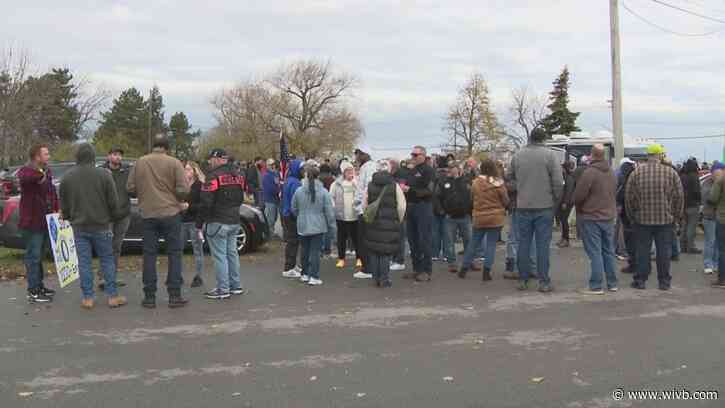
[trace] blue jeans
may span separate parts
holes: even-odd
[[[704,268],[718,269],[719,256],[718,245],[718,241],[716,238],[717,221],[714,219],[703,219],[703,224],[705,233],[704,252]]]
[[[216,288],[223,293],[229,293],[230,289],[241,289],[240,274],[240,265],[239,256],[237,248],[237,237],[241,228],[239,224],[232,224],[210,223],[206,225],[206,234],[215,267],[216,281]]]
[[[594,290],[598,290],[602,289],[602,285],[603,275],[606,275],[607,287],[611,289],[618,286],[616,272],[616,265],[614,249],[614,230],[615,224],[611,221],[602,221],[580,220],[580,230],[584,236],[582,237],[585,251],[590,259],[591,273],[589,284],[590,289]]]
[[[432,274],[432,242],[431,242],[433,223],[433,211],[431,202],[420,202],[409,204],[408,209],[407,227],[408,239],[410,247],[414,274],[426,273]]]
[[[314,234],[316,235],[300,236],[302,247],[302,274],[310,277],[311,278],[319,279],[321,248],[324,234]]]
[[[432,257],[439,258],[443,258],[444,252],[448,245],[447,220],[446,216],[433,215],[432,224]]]
[[[196,277],[201,277],[204,271],[204,259],[203,240],[199,236],[195,222],[183,223],[183,238],[184,242],[191,241],[195,264]]]
[[[507,238],[506,253],[506,258],[516,260],[519,251],[518,226],[518,219],[517,212],[515,209],[509,216],[509,230]],[[536,259],[535,255],[536,247],[536,243],[532,236],[532,240],[530,248],[531,270],[536,269]],[[518,272],[518,266],[515,260],[513,263],[513,271]]]
[[[24,262],[26,270],[26,277],[28,290],[35,290],[43,285],[44,269],[42,262],[43,250],[47,241],[48,232],[38,232],[26,230],[21,231],[25,244]]]
[[[180,296],[183,283],[182,268],[182,260],[183,244],[181,215],[161,218],[147,218],[143,220],[143,283],[145,296],[155,297],[158,279],[156,266],[159,247],[159,239],[164,238],[168,261],[168,269],[166,283],[169,296]]]
[[[717,221],[716,228],[716,238],[718,253],[718,280],[721,282],[725,282],[725,225]]]
[[[445,252],[445,256],[447,259],[449,265],[455,264],[457,260],[455,246],[457,236],[459,232],[462,237],[464,248],[464,252],[468,248],[472,233],[471,226],[471,216],[465,216],[460,218],[454,218],[448,217],[446,221],[448,226]]]
[[[485,239],[484,267],[490,269],[494,262],[496,246],[502,227],[496,227],[492,228],[474,228],[473,230],[471,243],[466,247],[462,269],[466,270],[471,268],[474,257],[476,254],[477,250]]]
[[[279,207],[278,203],[272,202],[266,202],[265,205],[264,212],[268,227],[269,231],[269,236],[274,235],[275,227],[279,214]]]
[[[369,261],[368,270],[373,276],[376,281],[380,283],[389,282],[390,263],[391,257],[390,255],[377,253],[370,251],[369,254]]]
[[[647,281],[651,270],[650,250],[654,241],[656,249],[656,256],[657,276],[660,285],[669,286],[671,282],[671,277],[670,272],[673,241],[677,241],[674,237],[674,229],[672,224],[664,225],[647,225],[635,224],[635,231],[636,252],[637,260],[637,270],[634,275],[634,281],[641,284]]]
[[[105,292],[109,297],[117,295],[116,282],[116,267],[115,258],[113,254],[113,234],[111,231],[93,232],[86,232],[74,230],[74,237],[79,265],[80,285],[83,299],[94,299],[94,274],[92,270],[92,264],[93,252],[95,251],[100,261],[100,266],[103,278],[105,282]]]
[[[334,230],[329,230],[327,233],[323,234],[323,238],[322,247],[321,251],[323,255],[328,255],[331,253],[332,241],[336,241],[335,232]]]
[[[540,283],[549,285],[550,281],[549,271],[550,265],[550,246],[552,235],[553,213],[552,209],[542,209],[531,210],[523,209],[517,209],[519,244],[519,251],[517,259],[520,277],[521,281],[528,281],[531,270],[530,255],[532,239],[535,239],[536,253],[537,275]]]

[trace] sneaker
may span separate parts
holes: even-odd
[[[520,291],[524,291],[528,290],[528,281],[522,280],[520,280],[518,284],[517,289]]]
[[[301,277],[302,276],[300,272],[295,268],[294,268],[292,269],[291,269],[282,273],[282,275],[284,278],[288,278],[297,279]]]
[[[224,292],[219,289],[215,289],[205,293],[205,297],[208,299],[212,299],[216,300],[227,299],[231,296],[229,292]]]
[[[155,297],[151,296],[145,296],[142,302],[142,307],[150,309],[152,309],[156,308],[156,301]]]
[[[441,260],[441,258],[437,257],[432,257],[431,260],[433,262],[437,262]]]
[[[311,278],[307,275],[301,275],[299,279],[300,281],[304,283],[308,283],[310,279]]]
[[[644,290],[646,289],[646,285],[645,284],[641,282],[633,281],[630,285],[631,288],[639,290]]]
[[[323,284],[323,281],[317,278],[310,278],[307,284],[311,286],[319,286]]]
[[[626,256],[622,255],[616,255],[616,258],[620,261],[626,261],[628,258]]]
[[[706,267],[705,269],[704,267],[704,274],[713,274],[714,272],[713,268]]]
[[[295,265],[294,270],[295,270],[301,274],[303,269],[301,266],[297,265]]]
[[[581,294],[586,295],[604,295],[605,293],[603,289],[593,289],[585,288],[584,289],[580,289],[577,291]]]
[[[339,259],[336,264],[336,268],[341,269],[345,267],[345,260],[343,259]]]
[[[405,270],[405,264],[393,263],[392,263],[390,267],[390,270],[393,271],[398,271]]]
[[[179,308],[184,307],[188,304],[188,300],[180,296],[172,296],[169,298],[169,302],[168,304],[169,308]]]
[[[618,290],[618,287],[614,286],[616,287],[612,287],[608,288],[608,291],[611,292],[618,292],[619,288]]]
[[[111,308],[116,308],[121,307],[127,304],[127,300],[124,296],[120,296],[118,295],[108,299],[108,306]]]
[[[549,284],[543,283],[545,284],[539,284],[538,289],[539,292],[544,293],[549,293],[553,291],[553,289],[551,285]]]
[[[203,279],[199,276],[195,276],[192,281],[192,282],[190,286],[191,288],[195,288],[203,286]]]
[[[235,288],[230,290],[231,295],[243,295],[247,293],[247,290],[244,288]]]
[[[431,280],[431,275],[428,273],[424,273],[421,273],[415,276],[415,280],[419,282],[430,282]]]
[[[711,284],[711,287],[721,289],[725,289],[725,281],[717,280]]]
[[[43,293],[42,292],[40,288],[33,290],[29,290],[27,294],[27,298],[30,303],[45,303],[52,302],[53,299]]]
[[[372,274],[365,273],[361,271],[359,271],[353,274],[353,276],[354,278],[359,279],[372,279]]]
[[[46,296],[52,298],[56,293],[56,291],[45,287],[42,283],[40,286],[40,288],[41,292]]]
[[[81,304],[81,308],[88,310],[90,310],[94,308],[94,299],[90,298],[83,298]]]

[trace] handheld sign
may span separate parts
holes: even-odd
[[[57,213],[46,215],[51,247],[61,289],[79,278],[79,271],[78,260],[72,227],[68,222],[60,219]]]

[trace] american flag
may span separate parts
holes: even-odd
[[[289,161],[290,161],[288,144],[286,138],[282,132],[280,132],[280,179],[283,183],[286,178],[289,167]]]

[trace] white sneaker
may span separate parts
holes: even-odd
[[[318,286],[323,284],[323,281],[319,279],[314,278],[310,278],[308,282],[307,281],[308,285],[313,286]]]
[[[405,270],[405,264],[391,263],[390,268],[391,271],[398,271]]]
[[[289,278],[296,279],[301,277],[301,274],[296,270],[298,269],[293,268],[293,269],[283,272],[282,275],[285,278]]]
[[[310,281],[310,277],[307,275],[301,275],[301,278],[300,276],[299,280],[304,283],[308,283]]]
[[[357,273],[353,274],[353,277],[357,279],[372,279],[372,274],[370,274],[362,272],[355,272]]]
[[[714,273],[714,269],[712,268],[704,268],[704,274],[712,274]]]
[[[302,270],[302,267],[298,265],[297,264],[294,268],[297,272],[301,274]]]

